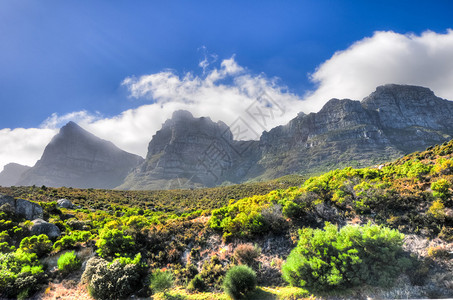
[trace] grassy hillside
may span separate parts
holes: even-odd
[[[72,297],[89,297],[88,292],[97,299],[134,295],[159,299],[227,299],[222,286],[228,272],[236,272],[235,265],[248,265],[255,273],[255,279],[260,288],[249,293],[251,299],[298,299],[315,295],[319,297],[369,297],[386,298],[409,297],[452,297],[453,273],[451,256],[453,235],[453,140],[375,168],[354,169],[350,167],[333,171],[305,180],[295,175],[264,183],[246,184],[208,189],[141,192],[62,188],[30,187],[0,188],[1,193],[40,203],[44,210],[44,219],[58,226],[63,234],[54,241],[42,236],[30,237],[31,222],[14,215],[8,207],[0,207],[0,243],[1,259],[0,286],[1,296],[22,297],[38,292],[42,298],[52,299],[65,293]],[[69,199],[77,206],[73,209],[59,208],[55,201],[61,198]],[[81,270],[79,261],[89,261]]]

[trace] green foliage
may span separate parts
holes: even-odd
[[[444,220],[445,216],[445,212],[444,211],[445,207],[442,201],[443,200],[438,199],[434,201],[433,201],[432,205],[429,208],[428,213],[434,217],[435,218],[440,220]]]
[[[452,185],[449,181],[444,178],[440,178],[440,179],[436,181],[431,184],[431,189],[433,192],[433,196],[437,198],[439,198],[445,201],[446,200],[451,196],[450,187],[451,189]]]
[[[70,235],[67,235],[63,236],[53,244],[53,249],[58,252],[62,250],[69,249],[71,249],[82,243],[87,241],[93,238],[93,235],[88,231],[83,231],[75,230],[70,233]]]
[[[226,268],[222,264],[218,256],[213,255],[211,259],[203,264],[201,272],[199,274],[200,278],[201,278],[207,287],[214,289],[220,289],[226,272]]]
[[[122,256],[131,256],[135,251],[135,244],[134,240],[132,236],[125,235],[123,230],[115,229],[117,228],[111,229],[105,228],[100,232],[99,239],[96,243],[97,248],[98,246],[97,252],[100,256],[106,258],[110,258]]]
[[[225,293],[229,295],[232,299],[242,299],[246,297],[250,293],[254,291],[256,287],[257,281],[255,272],[249,267],[244,265],[239,266],[235,266],[228,270],[228,272],[226,273],[223,285]]]
[[[157,269],[152,274],[150,280],[150,288],[153,293],[164,292],[165,292],[173,286],[174,282],[174,278],[173,274],[169,271],[168,270],[164,271]]]
[[[206,290],[207,290],[207,286],[202,278],[200,274],[197,274],[189,283],[187,287],[188,290],[193,291],[202,292]]]
[[[111,263],[101,258],[93,257],[88,262],[82,277],[82,282],[88,283],[88,289],[92,297],[96,299],[124,299],[133,293],[137,293],[143,286],[143,282],[145,277],[146,269],[144,265],[140,263],[129,263],[125,264],[121,259],[116,260]]]
[[[292,251],[282,269],[284,279],[292,285],[306,288],[315,291],[327,291],[333,289],[341,289],[360,285],[364,283],[380,286],[387,286],[391,285],[395,277],[403,271],[409,264],[408,260],[404,258],[402,249],[403,235],[396,231],[375,225],[368,224],[361,227],[348,225],[338,231],[336,226],[327,223],[323,230],[307,228],[300,231],[300,239],[296,248]]]
[[[57,262],[58,268],[63,274],[69,274],[69,273],[79,269],[81,266],[81,262],[77,257],[74,251],[70,252],[67,252],[61,255],[58,260]]]
[[[0,296],[10,298],[19,297],[19,295],[24,298],[29,296],[40,288],[40,284],[44,283],[46,279],[41,265],[35,253],[26,253],[19,249],[15,252],[6,254],[0,253]]]
[[[20,249],[25,252],[30,253],[36,253],[38,257],[41,257],[50,252],[52,248],[52,241],[44,234],[42,234],[38,236],[35,235],[28,237],[23,238],[20,244]]]

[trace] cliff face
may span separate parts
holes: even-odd
[[[120,189],[147,189],[182,188],[217,185],[226,182],[241,182],[252,179],[269,179],[293,173],[310,174],[347,166],[363,167],[384,162],[401,156],[406,153],[424,149],[429,146],[451,139],[453,135],[453,102],[438,98],[428,88],[400,85],[386,85],[378,87],[372,94],[361,101],[332,99],[317,113],[305,114],[301,113],[287,124],[263,133],[259,141],[239,142],[233,140],[229,128],[222,122],[214,123],[208,118],[194,118],[190,113],[182,111],[176,112],[153,137],[149,145],[146,161],[130,174]],[[247,151],[234,151],[245,146]]]
[[[261,158],[257,165],[261,167],[264,171],[260,176],[264,178],[274,177],[294,172],[313,173],[350,165],[355,166],[367,166],[393,159],[407,153],[424,149],[429,146],[443,142],[452,138],[453,134],[453,102],[436,97],[429,89],[415,86],[397,85],[392,85],[379,86],[374,93],[360,101],[331,99],[318,113],[312,113],[308,115],[301,115],[290,121],[287,125],[277,127],[263,134],[260,141]]]
[[[112,188],[122,183],[127,174],[136,166],[143,161],[143,158],[133,154],[128,153],[118,148],[112,143],[101,139],[86,131],[73,122],[68,122],[51,141],[46,147],[40,160],[29,170],[24,173],[17,184],[20,185],[44,185],[54,187],[60,187],[62,186],[84,188]]]
[[[259,141],[235,141],[228,126],[222,122],[214,122],[209,118],[195,118],[188,111],[176,111],[172,116],[153,137],[149,144],[146,160],[118,149],[111,143],[98,138],[71,122],[62,128],[46,148],[42,157],[33,168],[23,173],[16,185],[34,185],[130,189],[161,189],[209,187],[227,183],[240,183],[248,180],[269,179],[292,173],[311,174],[348,166],[361,167],[378,164],[453,138],[453,102],[438,98],[427,88],[393,84],[378,87],[375,92],[361,101],[332,99],[317,113],[305,114],[301,113],[287,124],[263,133]]]
[[[176,111],[170,120],[166,121],[161,128],[153,137],[149,145],[146,160],[129,175],[119,189],[156,189],[187,188],[206,186],[214,186],[230,179],[234,181],[241,175],[241,169],[243,174],[248,170],[248,166],[237,168],[237,164],[242,160],[236,148],[239,142],[234,141],[229,127],[223,122],[214,122],[209,118],[194,118],[190,112],[184,111]]]
[[[427,88],[415,86],[393,85],[379,86],[373,93],[362,101],[362,106],[366,109],[370,111],[376,112],[379,118],[379,124],[386,135],[397,148],[405,152],[409,152],[426,148],[427,145],[433,145],[444,141],[451,138],[453,134],[453,102],[444,100],[435,96],[433,92]]]
[[[16,185],[16,184],[24,172],[25,172],[31,168],[32,167],[22,165],[15,163],[10,163],[6,165],[5,165],[3,170],[0,174],[0,186],[2,186],[7,187]]]

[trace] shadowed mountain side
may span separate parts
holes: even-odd
[[[5,165],[3,170],[0,174],[0,186],[2,186],[7,187],[16,185],[16,184],[24,172],[25,172],[31,168],[31,167],[15,163],[10,163],[6,165]]]
[[[251,156],[240,153],[246,147],[246,153],[252,153],[257,147],[258,141],[240,142],[234,141],[229,127],[221,121],[215,123],[209,117],[194,118],[190,112],[184,111],[176,111],[171,118],[164,123],[161,129],[153,137],[149,144],[146,160],[130,174],[118,189],[166,189],[183,188],[210,187],[218,185],[225,181],[241,182],[248,171],[252,162]]]
[[[194,118],[188,111],[177,111],[153,137],[149,145],[146,160],[129,175],[119,189],[160,189],[189,188],[219,185],[225,183],[238,183],[251,180],[266,180],[293,173],[306,174],[318,173],[347,166],[363,167],[388,161],[410,152],[424,149],[429,146],[447,141],[453,137],[453,102],[436,97],[430,89],[414,86],[390,84],[378,87],[372,94],[361,101],[330,99],[318,113],[300,114],[287,124],[263,133],[259,141],[234,141],[229,128],[222,122],[215,123],[208,118]]]
[[[319,112],[306,115],[301,115],[290,121],[287,125],[277,127],[263,134],[260,140],[261,158],[255,167],[265,170],[259,178],[272,178],[291,173],[316,173],[347,166],[363,167],[397,158],[407,153],[424,149],[429,146],[447,141],[453,137],[453,102],[436,97],[432,91],[426,88],[415,86],[389,84],[379,87],[372,94],[361,101],[330,99]]]
[[[51,141],[46,147],[40,160],[29,170],[24,173],[17,184],[20,185],[43,185],[55,187],[67,186],[67,187],[90,188],[113,188],[122,183],[124,179],[131,170],[143,161],[142,157],[123,151],[110,142],[99,138],[88,132],[73,122],[68,122]]]

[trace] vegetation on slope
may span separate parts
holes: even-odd
[[[187,287],[186,297],[191,297],[189,293],[221,292],[227,272],[236,265],[249,265],[259,286],[284,286],[282,271],[286,281],[307,290],[298,289],[286,297],[306,297],[311,293],[319,294],[324,279],[333,290],[344,290],[356,286],[384,286],[394,283],[400,274],[406,272],[412,284],[423,285],[434,267],[437,273],[444,266],[432,262],[449,260],[449,250],[441,244],[453,241],[453,141],[439,146],[406,156],[392,163],[374,168],[335,170],[302,182],[300,177],[288,177],[270,182],[239,185],[212,189],[139,192],[128,191],[86,190],[68,188],[24,187],[1,188],[0,192],[40,203],[44,211],[44,219],[58,226],[63,234],[54,241],[43,236],[30,236],[31,222],[16,215],[5,205],[0,208],[0,290],[3,297],[26,297],[43,288],[49,283],[73,276],[85,284],[93,297],[103,299],[111,297],[127,297],[133,293],[141,298],[156,293],[162,298],[176,297],[173,293]],[[440,246],[427,249],[425,257],[405,252],[402,233],[440,241]],[[268,288],[256,289],[246,286],[235,297],[257,295],[261,298],[274,297]],[[55,200],[67,198],[77,205],[74,209],[59,208]],[[375,266],[372,262],[376,257],[391,264]],[[62,256],[60,268],[51,259]],[[87,261],[85,269],[78,270],[81,261]],[[386,275],[377,279],[383,271]]]

